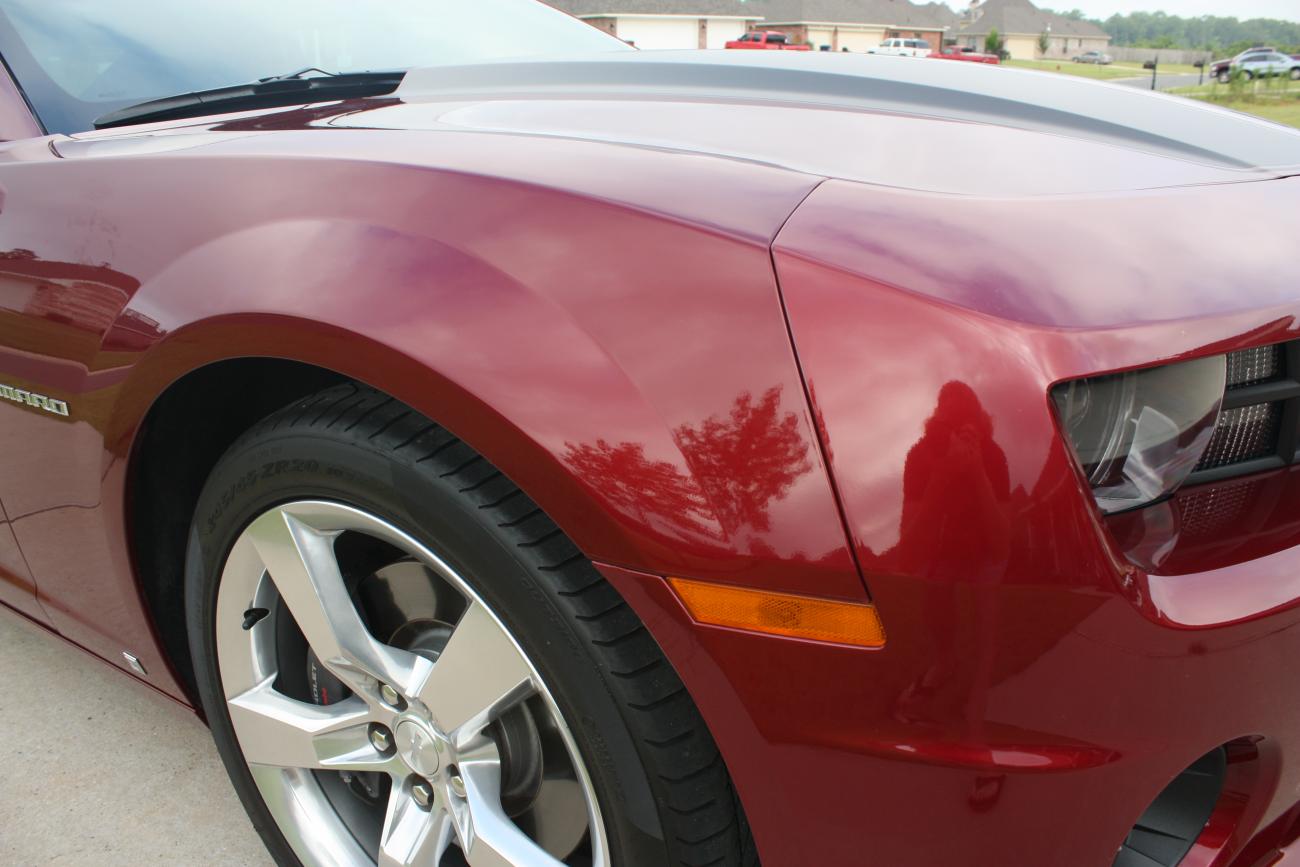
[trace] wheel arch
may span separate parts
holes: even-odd
[[[104,435],[108,451],[128,462],[122,483],[107,476],[106,503],[120,497],[134,574],[117,579],[134,581],[159,632],[167,616],[156,553],[140,553],[159,515],[141,515],[136,503],[149,484],[178,484],[165,458],[192,461],[184,500],[240,430],[331,377],[345,377],[380,391],[448,429],[522,488],[592,561],[660,575],[681,575],[786,591],[862,600],[865,590],[848,546],[785,322],[767,240],[729,235],[609,204],[555,202],[550,224],[515,227],[502,239],[475,226],[400,227],[339,218],[292,219],[239,228],[191,248],[142,284],[119,316],[95,365],[112,373]],[[189,449],[187,436],[155,457],[150,431],[190,429],[205,424],[214,441]],[[580,242],[598,224],[604,247]],[[567,265],[581,251],[585,269]],[[173,535],[181,518],[168,517]]]
[[[158,642],[188,698],[195,696],[183,610],[183,573],[190,522],[203,484],[221,456],[241,435],[259,421],[296,400],[347,379],[375,389],[454,432],[520,484],[589,557],[618,561],[625,558],[600,554],[621,549],[623,533],[617,521],[582,482],[535,439],[454,381],[363,335],[315,322],[282,318],[232,316],[196,323],[168,336],[137,365],[121,393],[108,438],[127,459],[123,491],[124,529],[138,590]],[[248,344],[253,321],[278,343]],[[246,352],[236,355],[213,351],[239,343]]]
[[[313,365],[273,358],[234,358],[199,367],[170,384],[151,405],[131,449],[126,478],[126,539],[142,598],[164,654],[191,702],[198,705],[184,613],[184,568],[189,527],[203,485],[223,453],[239,436],[262,418],[298,398],[324,388],[342,379],[337,373]]]

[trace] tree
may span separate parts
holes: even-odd
[[[1067,17],[1082,18],[1100,27],[1112,36],[1114,44],[1119,46],[1174,47],[1212,51],[1221,56],[1233,55],[1242,48],[1258,45],[1273,45],[1287,53],[1300,47],[1300,22],[1259,18],[1243,20],[1233,17],[1208,16],[1182,17],[1161,12],[1134,12],[1122,15],[1116,14],[1105,20],[1084,18],[1076,10],[1064,13]]]
[[[640,442],[611,442],[601,439],[591,443],[566,443],[565,462],[618,511],[652,525],[665,534],[679,538],[731,539],[742,533],[761,534],[770,530],[770,504],[785,498],[798,479],[813,469],[800,416],[782,409],[781,387],[772,387],[757,398],[747,392],[736,397],[727,416],[712,415],[697,424],[682,424],[673,429],[673,437],[681,452],[682,462],[651,457]]]
[[[781,388],[772,387],[756,400],[747,392],[736,398],[727,419],[711,416],[698,425],[685,424],[674,429],[674,437],[706,493],[718,521],[730,536],[746,525],[762,533],[770,529],[768,510],[772,502],[783,498],[798,478],[812,469],[799,417],[781,409]]]
[[[1004,45],[1004,40],[996,28],[992,28],[985,38],[985,52],[991,54],[1001,55]]]
[[[1046,30],[1040,34],[1038,40],[1038,46],[1041,54],[1046,55],[1049,53],[1051,42],[1050,30]]]

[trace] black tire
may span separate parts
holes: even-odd
[[[187,557],[186,609],[198,689],[221,756],[253,823],[280,865],[299,864],[262,800],[237,745],[217,671],[213,623],[216,592],[226,554],[245,525],[277,503],[309,498],[342,502],[378,515],[428,545],[467,578],[514,634],[543,677],[575,736],[601,805],[613,863],[619,867],[756,864],[744,816],[715,743],[677,675],[635,613],[553,522],[512,482],[445,429],[370,388],[347,383],[301,400],[257,424],[228,450],[207,480],[194,516]]]

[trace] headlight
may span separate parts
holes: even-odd
[[[1210,442],[1225,391],[1226,363],[1224,355],[1156,368],[1074,381],[1054,386],[1052,395],[1064,429],[1101,510],[1109,514],[1146,505],[1172,494],[1194,469]]]

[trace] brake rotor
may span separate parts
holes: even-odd
[[[435,662],[450,640],[455,621],[466,607],[463,598],[455,592],[440,592],[440,581],[424,565],[412,560],[391,563],[362,578],[353,589],[373,635],[382,643],[414,653]],[[535,807],[543,787],[543,745],[535,719],[527,705],[519,705],[493,724],[489,731],[502,757],[502,806],[511,818],[519,818]],[[343,701],[352,692],[324,666],[309,647],[307,654],[307,679],[313,703],[323,705]],[[381,797],[381,773],[343,773],[343,778],[353,792],[368,802]],[[578,845],[579,839],[557,857],[562,857]],[[556,840],[557,847],[564,847],[564,840]]]

